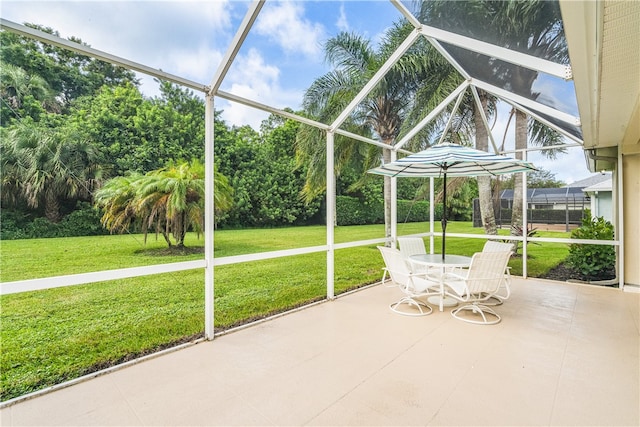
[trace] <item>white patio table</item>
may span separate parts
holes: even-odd
[[[458,305],[455,299],[445,297],[444,286],[444,273],[448,270],[456,268],[465,268],[470,266],[471,258],[466,256],[445,254],[444,260],[441,254],[419,254],[417,255],[411,255],[409,258],[410,262],[429,267],[438,267],[441,269],[440,280],[440,295],[430,297],[426,300],[433,304],[438,304],[440,312],[444,310],[444,306],[451,307]]]

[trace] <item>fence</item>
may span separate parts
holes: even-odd
[[[554,188],[532,189],[528,190],[527,199],[527,217],[529,223],[558,224],[564,224],[567,232],[571,225],[580,225],[586,209],[590,206],[590,198],[579,188],[570,188]],[[497,202],[494,208],[497,225],[510,225],[513,205],[513,190],[503,190],[500,195],[499,208]],[[482,227],[479,203],[479,199],[474,199],[473,208],[473,227]]]

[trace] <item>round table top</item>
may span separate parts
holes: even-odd
[[[412,255],[408,258],[413,262],[429,266],[436,266],[459,267],[468,267],[471,262],[471,257],[457,255],[445,254],[444,263],[443,261],[442,254],[420,254],[418,255]]]

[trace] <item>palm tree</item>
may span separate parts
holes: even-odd
[[[484,27],[486,22],[487,8],[486,2],[479,1],[469,2],[454,2],[442,0],[418,2],[416,14],[420,20],[426,24],[466,35],[472,35],[481,31],[487,31]],[[471,96],[466,96],[461,104],[457,119],[459,125],[452,128],[468,132],[466,136],[471,141],[471,136],[475,134],[475,148],[485,151],[489,150],[487,130],[482,119],[481,112]],[[490,177],[477,177],[481,219],[486,234],[497,234],[497,229],[494,210]],[[478,92],[485,115],[489,117],[496,112],[496,98],[479,89]],[[444,87],[449,88],[453,84],[458,84],[458,78]],[[448,93],[441,93],[438,98],[443,99]]]
[[[129,231],[131,225],[138,224],[141,228],[146,240],[149,228],[162,235],[169,247],[173,246],[171,236],[175,241],[175,247],[184,248],[184,239],[188,230],[192,229],[198,233],[202,231],[204,224],[204,165],[198,159],[190,162],[180,162],[143,175],[137,174],[115,178],[107,182],[95,195],[95,204],[104,210],[102,224],[111,231],[121,233]],[[232,200],[232,190],[226,177],[215,171],[214,200],[217,212],[223,212],[231,208]]]
[[[514,1],[500,2],[495,14],[495,27],[501,29],[501,35],[507,47],[516,50],[531,52],[538,56],[559,62],[568,62],[568,53],[563,31],[559,5],[555,2],[540,0],[533,0],[525,2]],[[559,145],[562,141],[562,137],[555,131],[535,121],[519,110],[514,110],[515,118],[515,150],[527,149],[527,135],[532,144],[543,146]],[[511,72],[509,76],[514,92],[529,94],[535,99],[537,95],[532,89],[533,84],[538,76],[537,72],[521,67],[511,67]],[[512,233],[517,230],[522,222],[523,208],[522,192],[523,184],[521,173],[515,176],[512,218]],[[561,150],[552,151],[548,150],[543,152],[552,158]],[[518,152],[515,157],[522,158],[522,154]]]
[[[133,224],[140,223],[137,213],[136,204],[136,196],[138,183],[142,176],[140,173],[133,173],[126,176],[115,177],[107,181],[94,195],[94,204],[104,211],[101,221],[103,226],[112,232],[123,233],[129,230]]]
[[[535,54],[550,60],[566,60],[568,55],[562,34],[560,16],[557,3],[542,0],[522,1],[511,0],[507,1],[477,0],[462,2],[453,2],[441,0],[420,2],[419,17],[424,22],[447,30],[483,40],[488,40],[487,26],[496,30],[490,41],[511,49]],[[528,133],[532,144],[541,145],[557,145],[562,140],[558,133],[528,117],[520,111],[512,110],[516,118],[516,149],[526,149]],[[494,66],[475,70],[479,75],[493,79],[507,79],[514,92],[528,94],[535,99],[536,94],[532,93],[532,86],[537,77],[537,72],[524,68],[494,64]],[[488,234],[495,234],[495,216],[489,213],[492,209],[490,202],[490,185],[479,178],[479,190],[482,218],[493,222],[493,226],[485,223],[485,229]],[[522,190],[521,174],[516,180],[512,224],[520,224],[522,219]],[[476,118],[476,148],[485,149],[487,138],[478,115]],[[558,151],[545,151],[545,155],[554,156]],[[451,47],[451,52],[463,51],[459,48]],[[467,59],[468,64],[472,63],[474,59]]]
[[[329,123],[333,121],[384,63],[413,29],[405,20],[396,23],[386,34],[380,45],[376,48],[367,40],[358,34],[343,32],[328,40],[325,46],[326,59],[333,65],[334,69],[313,82],[304,97],[304,107],[307,114],[319,121]],[[409,49],[396,65],[388,72],[343,125],[346,129],[372,136],[390,147],[394,144],[404,120],[413,108],[417,92],[431,76],[433,69],[432,62],[435,55],[431,54],[425,41],[421,40]],[[303,193],[309,201],[326,189],[325,174],[325,141],[323,132],[303,125],[297,137],[297,159],[308,166],[306,182]],[[361,144],[345,138],[335,137],[336,170],[338,175],[343,167],[351,162],[358,162],[367,168],[379,161],[379,148]],[[386,236],[391,236],[390,209],[391,190],[390,178],[385,177],[384,188]],[[391,160],[391,149],[383,149],[382,158],[385,163]]]
[[[40,113],[47,111],[52,112],[60,112],[60,107],[55,98],[55,95],[45,80],[41,77],[37,75],[30,75],[22,68],[6,63],[0,63],[0,96],[2,103],[0,110],[0,122],[5,126],[13,120],[17,120],[21,119],[23,115],[28,115],[37,120]]]
[[[102,169],[98,162],[98,152],[92,144],[77,137],[74,133],[64,130],[55,130],[41,126],[24,119],[16,126],[6,131],[2,143],[2,179],[3,201],[16,203],[23,200],[31,208],[43,207],[46,218],[52,222],[59,222],[62,217],[61,210],[61,203],[66,200],[89,200],[94,189],[100,185],[102,177]]]

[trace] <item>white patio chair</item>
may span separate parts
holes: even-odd
[[[492,240],[487,240],[483,248],[483,252],[512,252],[514,248],[513,243],[509,243],[496,241]]]
[[[439,295],[440,283],[423,274],[419,274],[411,273],[401,253],[397,249],[378,246],[384,260],[386,268],[393,283],[406,295],[398,301],[390,305],[390,309],[399,314],[413,316],[423,316],[431,313],[432,309],[428,304],[417,298],[435,295]],[[404,303],[418,310],[414,312],[404,311],[399,309]]]
[[[412,255],[419,255],[426,254],[426,250],[424,240],[419,237],[398,237],[397,239],[400,251],[411,272],[418,274],[430,274],[430,268],[426,266],[413,263],[409,257]]]
[[[501,317],[485,303],[498,292],[507,279],[506,272],[507,264],[513,252],[478,252],[473,255],[469,269],[460,274],[456,273],[446,273],[444,277],[445,289],[445,295],[453,298],[465,304],[453,310],[452,315],[456,318],[466,322],[478,324],[495,324],[501,321]],[[462,316],[467,311],[471,311],[471,316]]]
[[[510,284],[511,280],[510,271],[511,267],[507,267],[505,274],[506,274],[506,279],[503,286],[504,293],[497,294],[493,296],[490,300],[485,303],[485,305],[495,305],[493,306],[501,305],[505,300],[509,298],[510,294]],[[514,248],[513,243],[500,242],[496,241],[488,240],[485,244],[483,248],[483,252],[512,252]]]

